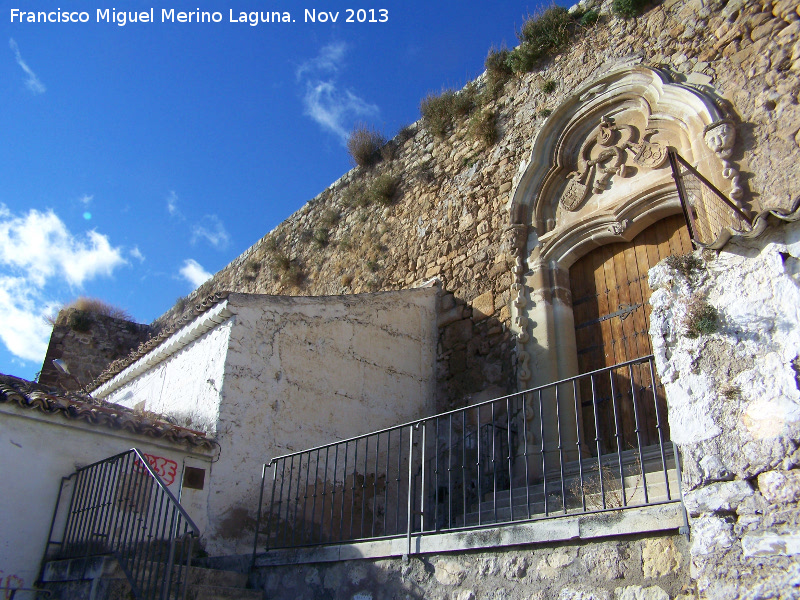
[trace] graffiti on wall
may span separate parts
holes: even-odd
[[[9,600],[14,590],[17,589],[24,588],[24,579],[16,575],[9,575],[4,578],[1,570],[0,573],[0,593],[1,591],[3,600]]]
[[[143,455],[152,469],[159,475],[167,486],[171,485],[175,480],[177,472],[177,464],[175,461],[162,457],[143,453]],[[140,471],[144,469],[139,466]]]

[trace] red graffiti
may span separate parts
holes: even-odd
[[[150,466],[162,479],[167,486],[171,485],[175,480],[177,472],[177,464],[175,461],[162,457],[143,453],[143,455],[147,460]],[[141,470],[141,466],[137,467]]]
[[[9,575],[4,580],[0,576],[0,591],[4,592],[3,598],[6,600],[10,599],[14,589],[24,588],[24,581],[22,578],[15,575]]]

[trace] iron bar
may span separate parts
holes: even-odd
[[[640,422],[638,413],[636,388],[637,386],[633,374],[633,365],[629,365],[628,368],[634,414],[634,419],[635,431],[637,442],[637,448],[642,477],[645,505],[649,502],[646,478],[644,458],[642,452],[642,442],[641,437]],[[624,489],[624,480],[623,487]]]
[[[646,477],[645,459],[651,455],[645,448],[644,410],[641,383],[633,376],[653,369],[652,357],[645,357],[427,418],[272,459],[274,479],[270,511],[285,518],[277,545],[287,547],[406,536],[407,553],[412,553],[412,533],[426,535],[435,531],[479,528],[492,524],[535,520],[575,512],[587,513],[624,508],[631,504],[624,480],[634,458],[642,465],[641,474]],[[617,495],[616,483],[609,485],[618,467],[621,498],[609,502],[609,490]],[[667,431],[655,403],[660,447]],[[628,392],[620,377],[630,377],[633,411],[628,410]],[[659,504],[663,496],[656,497],[647,485],[645,504]],[[661,447],[661,467],[667,466],[668,451]],[[606,385],[611,388],[610,403],[603,405]],[[517,457],[522,457],[526,463],[514,472]],[[603,446],[616,443],[615,457]],[[300,488],[305,480],[303,505],[300,509]],[[312,460],[314,464],[314,490],[310,489]],[[626,439],[638,445],[628,453]],[[316,524],[318,505],[321,511],[318,536]],[[402,522],[402,503],[406,503],[406,522]],[[320,483],[319,470],[324,461],[325,474]],[[332,472],[333,479],[329,499],[327,487]],[[600,489],[596,506],[594,502],[596,483]],[[591,455],[591,462],[584,463],[583,454]],[[667,484],[673,472],[665,469]],[[608,409],[608,419],[599,412]],[[560,495],[559,509],[553,508]],[[544,512],[539,505],[541,492]],[[324,520],[332,521],[326,530]],[[341,471],[341,486],[336,482]],[[527,507],[520,511],[523,499]]]
[[[562,507],[565,514],[567,513],[565,480],[564,473],[564,462],[563,445],[561,429],[559,390],[560,386],[556,385],[555,388],[555,401],[556,425],[558,440],[559,466],[560,473],[561,495]]]
[[[526,396],[524,393],[521,395],[522,409],[523,446],[523,456],[525,468],[525,486],[527,519],[531,519],[530,504],[530,480],[529,475],[528,452],[527,418],[526,409]]]
[[[541,387],[538,391],[538,410],[540,426],[541,452],[543,491],[544,509],[546,517],[549,514],[548,509],[547,474],[546,461],[545,455],[546,449],[545,445],[544,424],[544,418],[542,396],[542,390]]]
[[[409,447],[408,470],[408,483],[407,506],[407,549],[406,558],[411,555],[411,534],[413,525],[412,520],[412,490],[413,468],[413,426],[409,426]]]
[[[672,499],[664,447],[665,446],[658,404],[657,381],[654,370],[653,360],[651,357],[648,361],[655,413],[656,421],[656,428],[658,435],[658,442],[665,482],[667,497],[668,501]],[[676,465],[677,470],[677,456],[675,453],[674,458]]]
[[[573,379],[573,393],[575,414],[576,430],[576,435],[577,459],[579,474],[579,481],[580,485],[582,506],[585,512],[587,509],[582,466],[581,454],[581,440],[580,433],[581,429],[580,422],[580,407],[578,387],[577,385],[578,379]]]
[[[618,409],[616,401],[616,391],[614,383],[614,370],[610,370],[609,373],[611,389],[612,406],[614,418],[614,426],[619,468],[621,493],[622,497],[622,505],[623,507],[627,506],[627,502],[622,459],[622,455],[619,420]]]
[[[324,535],[325,505],[325,500],[327,492],[327,483],[329,463],[329,448],[325,448],[326,455],[325,458],[325,462],[323,486],[321,503],[319,532],[318,535],[320,542],[324,542]]]
[[[598,419],[598,414],[595,381],[594,375],[590,376],[592,395],[592,403],[594,420],[595,434],[595,440],[597,452],[598,468],[598,477],[600,489],[601,500],[603,509],[607,508],[604,484],[602,464],[602,456],[600,430]]]
[[[512,456],[511,452],[512,446],[512,439],[511,435],[512,431],[511,422],[511,410],[510,397],[506,397],[507,441],[507,450],[509,490],[509,500],[510,520],[514,521],[513,504],[513,488],[512,465]]]

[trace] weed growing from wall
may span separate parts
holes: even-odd
[[[688,301],[686,307],[686,314],[684,318],[683,324],[685,328],[685,336],[692,339],[713,333],[719,329],[719,315],[717,309],[709,304],[702,298],[698,295],[694,295]]]
[[[553,6],[540,14],[527,19],[517,34],[521,44],[509,54],[507,64],[512,71],[519,73],[528,72],[534,69],[542,59],[555,54],[567,48],[574,32],[576,23],[564,7]]]
[[[613,0],[612,7],[612,11],[614,15],[625,19],[634,18],[642,14],[644,7],[648,4],[648,0]]]
[[[497,141],[499,137],[497,129],[496,116],[496,112],[489,110],[482,110],[475,113],[471,118],[469,124],[469,133],[471,140],[480,141],[487,147],[494,145]]]
[[[592,27],[596,25],[599,19],[599,12],[595,10],[588,10],[580,16],[579,23],[584,27]]]
[[[49,316],[44,318],[52,325],[63,325],[66,318],[66,311],[73,309],[91,314],[106,316],[129,321],[133,320],[131,316],[125,309],[113,305],[100,299],[82,296],[64,305],[57,311],[55,316]],[[65,311],[63,316],[60,312]]]
[[[399,185],[399,179],[393,175],[387,174],[382,174],[373,180],[367,189],[367,194],[372,202],[386,206],[394,202],[396,193]]]
[[[317,248],[321,248],[328,245],[329,241],[329,233],[327,228],[322,227],[315,229],[312,235],[312,240]]]
[[[92,319],[89,313],[78,309],[71,310],[67,319],[67,324],[73,331],[80,332],[87,332],[91,330]]]
[[[670,255],[665,260],[668,266],[682,276],[688,283],[692,284],[696,283],[704,271],[705,267],[704,262],[699,258],[693,254],[689,253],[684,255]]]
[[[386,144],[386,140],[381,133],[365,124],[357,124],[348,139],[347,144],[348,151],[354,164],[363,167],[368,167],[374,165],[380,159],[380,149]]]
[[[448,88],[439,94],[430,94],[421,102],[420,107],[424,126],[433,134],[438,137],[443,138],[452,126],[456,119],[468,116],[479,104],[477,89],[474,83],[469,83],[460,93]]]
[[[513,72],[508,63],[508,59],[510,51],[504,48],[499,49],[491,48],[488,54],[484,64],[486,71],[486,80],[485,97],[482,103],[489,99],[495,99],[500,96],[506,83],[513,76]]]
[[[557,86],[557,81],[550,79],[552,80],[547,80],[542,83],[541,88],[542,92],[546,94],[551,94],[556,90]]]

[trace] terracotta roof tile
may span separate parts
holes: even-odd
[[[0,374],[0,404],[6,403],[52,415],[59,414],[65,418],[78,420],[94,425],[125,430],[132,433],[206,449],[212,449],[215,443],[203,433],[140,414],[120,405],[99,403],[88,395],[62,391],[12,376]]]

